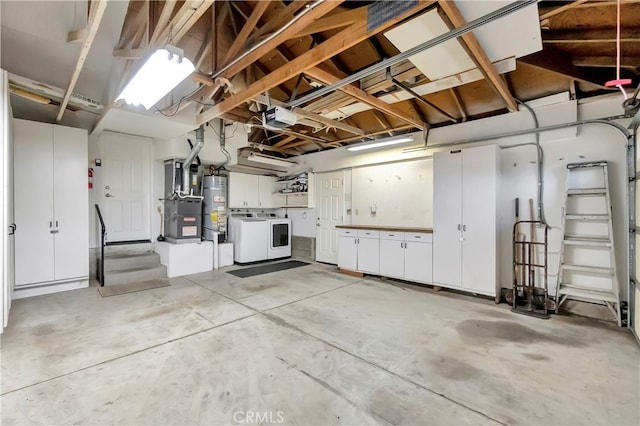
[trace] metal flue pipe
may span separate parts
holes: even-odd
[[[204,125],[200,125],[196,131],[196,143],[185,160],[183,166],[182,191],[185,194],[189,194],[190,182],[190,167],[193,161],[200,151],[204,145]]]

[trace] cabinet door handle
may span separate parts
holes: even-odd
[[[10,229],[9,235],[14,235],[17,228],[17,226],[14,222],[13,224],[9,225],[9,229]]]
[[[457,227],[458,231],[462,230],[461,229],[461,224],[458,224]]]
[[[51,220],[49,223],[50,228],[54,227],[53,226],[53,222]]]
[[[463,231],[466,231],[466,225],[463,225]]]
[[[58,222],[56,219],[55,223],[55,227],[58,228]]]
[[[51,235],[52,234],[56,234],[59,233],[59,230],[55,229],[54,229],[50,230]]]

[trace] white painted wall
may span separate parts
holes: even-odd
[[[626,299],[628,273],[626,222],[627,213],[626,192],[626,142],[619,132],[607,126],[588,125],[578,128],[574,127],[541,134],[541,143],[545,153],[544,179],[545,183],[544,204],[547,222],[553,228],[550,232],[550,282],[554,287],[559,259],[561,208],[564,202],[566,163],[594,160],[606,160],[611,163],[610,174],[614,215],[614,234],[621,294]],[[391,215],[398,220],[387,222],[387,215],[378,210],[384,220],[373,221],[370,214],[355,215],[356,209],[366,212],[372,199],[370,191],[380,191],[379,187],[367,186],[367,177],[386,183],[394,167],[406,167],[407,160],[416,159],[416,164],[430,164],[429,158],[441,144],[534,127],[531,115],[526,109],[515,113],[434,129],[429,136],[429,150],[403,154],[403,147],[367,153],[355,153],[339,149],[302,156],[299,169],[311,169],[316,172],[343,169],[351,170],[353,175],[351,207],[353,212],[351,219],[352,224],[379,224],[416,227],[415,214]],[[511,287],[511,234],[514,217],[514,198],[521,198],[521,218],[528,219],[528,198],[536,199],[536,159],[534,146],[502,150],[502,191],[499,204],[499,278],[503,287]],[[591,100],[579,105],[562,94],[529,103],[538,115],[541,126],[572,122],[578,119],[598,119],[622,114],[621,101],[619,96]],[[536,141],[534,134],[488,141],[481,144],[494,143],[503,146]],[[415,209],[416,196],[412,192],[401,200],[404,209]],[[432,221],[425,221],[418,226],[430,226]],[[422,134],[415,134],[416,140],[420,140]]]
[[[431,159],[416,159],[418,160],[354,168],[352,172],[352,219],[354,223],[364,225],[391,226],[401,223],[406,226],[425,227],[431,227],[433,219],[433,172]],[[371,211],[375,206],[375,212]]]

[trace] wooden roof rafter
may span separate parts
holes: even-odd
[[[298,74],[316,66],[337,54],[382,31],[432,5],[435,1],[422,0],[414,7],[396,17],[392,18],[373,29],[368,29],[366,21],[358,22],[349,26],[324,42],[296,58],[285,66],[279,68],[239,93],[231,96],[209,110],[197,115],[197,122],[202,123],[210,120],[231,109],[280,84]]]
[[[468,32],[460,37],[459,40],[463,46],[468,50],[472,59],[485,78],[498,94],[509,110],[513,112],[518,110],[515,99],[487,56],[473,32]],[[456,28],[463,26],[467,23],[454,2],[450,1],[440,1],[439,6],[444,12],[446,16]]]

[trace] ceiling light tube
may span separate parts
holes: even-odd
[[[250,161],[255,162],[288,168],[293,166],[297,164],[297,163],[283,159],[278,158],[269,156],[262,154],[253,152],[246,158]]]
[[[397,137],[375,140],[354,145],[347,147],[347,151],[358,151],[370,149],[387,146],[413,142],[414,138],[411,136],[400,136],[402,137]]]
[[[180,50],[167,45],[166,48],[159,49],[154,52],[127,85],[117,99],[124,99],[128,104],[137,105],[142,105],[148,110],[185,79],[196,69],[189,59],[179,54]]]

